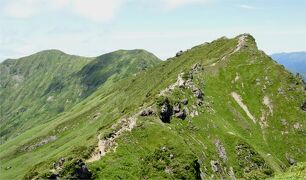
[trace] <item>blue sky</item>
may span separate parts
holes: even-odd
[[[298,51],[306,50],[306,0],[0,0],[0,61],[9,58],[15,58],[31,54],[46,49],[59,49],[67,53],[88,56],[96,56],[119,49],[134,49],[139,48],[148,50],[163,59],[173,56],[177,51],[187,49],[204,42],[211,41],[222,36],[232,37],[245,32],[250,33],[256,38],[259,48],[267,53]]]

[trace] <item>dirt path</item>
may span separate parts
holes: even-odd
[[[242,99],[240,95],[235,92],[232,92],[231,94],[234,99],[245,112],[250,119],[255,123],[256,123],[256,120],[254,116],[249,112],[248,108],[242,101]]]
[[[264,96],[262,103],[264,105],[269,109],[269,112],[266,112],[263,108],[262,110],[262,114],[260,120],[260,125],[262,129],[268,127],[268,117],[269,115],[273,115],[273,106],[271,101],[268,96]]]
[[[101,134],[98,135],[98,147],[97,147],[92,155],[86,162],[92,162],[100,160],[101,158],[102,157],[106,155],[106,153],[110,152],[112,150],[116,150],[116,149],[118,145],[115,141],[117,138],[121,136],[124,132],[131,131],[136,125],[136,114],[135,116],[128,118],[121,119],[121,120],[112,126],[112,128],[114,131],[111,136],[105,139],[101,139]]]
[[[271,101],[268,96],[264,96],[263,101],[262,103],[268,107],[271,114],[273,114],[273,107]]]
[[[243,47],[246,45],[246,39],[248,36],[244,34],[245,35],[240,36],[238,40],[238,43],[236,47],[233,51],[228,54],[224,56],[219,60],[207,66],[210,66],[208,67],[214,66],[221,61],[224,61],[225,60],[230,56],[237,52]]]

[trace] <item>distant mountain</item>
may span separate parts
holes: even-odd
[[[295,74],[296,73],[300,73],[303,77],[305,81],[306,79],[306,51],[301,51],[303,52],[296,52],[284,53],[280,53],[272,54],[271,57],[276,61],[281,64],[285,66],[285,68]]]
[[[10,59],[5,61],[0,64],[0,99],[2,112],[0,119],[1,125],[0,140],[4,141],[9,138],[17,135],[26,130],[49,121],[57,115],[69,109],[74,105],[84,99],[105,83],[111,84],[113,82],[124,78],[131,74],[133,74],[151,67],[157,64],[161,61],[156,56],[144,50],[121,50],[113,52],[94,58],[90,58],[71,55],[66,54],[58,50],[45,50],[29,56],[18,59]]]

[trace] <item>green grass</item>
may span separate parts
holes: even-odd
[[[85,158],[97,143],[97,134],[102,133],[108,133],[111,125],[124,117],[128,117],[138,112],[141,108],[157,104],[159,92],[176,81],[177,75],[182,72],[188,72],[195,63],[204,64],[204,71],[194,75],[194,82],[204,93],[204,104],[197,108],[199,116],[193,118],[189,116],[184,120],[173,118],[169,124],[162,123],[157,115],[149,117],[138,117],[137,127],[130,132],[125,133],[116,141],[119,145],[115,152],[111,152],[98,161],[88,164],[89,168],[97,179],[137,179],[141,178],[162,179],[169,179],[182,178],[192,179],[197,177],[197,162],[204,178],[228,178],[232,168],[237,178],[264,177],[270,177],[283,171],[289,166],[285,155],[289,154],[299,162],[305,162],[305,158],[301,152],[305,147],[304,142],[304,129],[296,129],[292,126],[299,121],[302,125],[306,115],[299,107],[305,96],[302,85],[296,85],[293,76],[263,53],[258,51],[253,38],[249,36],[246,47],[222,60],[224,56],[230,54],[236,47],[238,38],[228,39],[222,38],[205,45],[195,47],[176,58],[171,58],[149,69],[127,77],[116,82],[116,77],[112,76],[101,86],[96,87],[92,94],[69,110],[65,111],[50,121],[32,128],[19,136],[0,145],[0,155],[1,165],[0,174],[2,179],[9,179],[13,177],[20,179],[27,175],[43,176],[48,174],[53,161],[57,160],[61,157],[70,158],[68,164],[79,158]],[[268,127],[262,129],[257,121],[255,125],[230,95],[233,91],[239,94],[255,118],[259,121],[262,110],[268,110],[262,103],[263,96],[269,96],[273,105],[273,115],[268,116]],[[184,98],[188,98],[189,102],[187,106],[190,110],[196,101],[190,89],[177,89],[168,97],[172,103]],[[41,139],[55,134],[58,139],[29,152],[20,152],[21,147],[37,143]],[[222,160],[215,145],[215,140],[219,140],[224,147],[227,155],[227,160]],[[239,160],[237,152],[237,144],[246,144],[247,149]],[[219,172],[213,172],[210,161],[219,161]],[[250,150],[252,162],[240,162]],[[265,168],[253,168],[245,173],[244,169],[253,163]],[[105,73],[98,68],[91,75],[99,77]],[[282,125],[280,119],[286,119],[289,125]],[[280,86],[285,90],[284,94],[277,93]],[[232,82],[238,73],[241,78],[236,82]],[[99,112],[101,116],[94,121],[93,116]],[[256,78],[261,79],[261,85],[256,85]],[[167,151],[161,151],[161,147],[167,147]],[[265,81],[266,75],[272,83]],[[288,90],[292,85],[296,90]],[[174,155],[173,159],[169,158],[170,153]],[[216,66],[208,66],[214,62]],[[170,169],[169,174],[164,170]],[[5,170],[6,166],[12,168]],[[265,83],[266,89],[262,90]]]
[[[161,61],[152,54],[143,50],[134,50],[128,51],[122,50],[110,53],[94,58],[90,58],[68,55],[62,52],[55,50],[48,51],[43,51],[33,55],[19,59],[13,60],[7,60],[0,64],[1,73],[0,82],[1,120],[1,142],[13,137],[35,126],[49,121],[62,112],[67,111],[76,104],[84,99],[109,80],[109,83],[113,83],[127,77],[127,76],[152,67]]]

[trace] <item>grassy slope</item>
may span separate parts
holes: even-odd
[[[4,139],[17,134],[36,125],[44,122],[51,117],[67,109],[79,101],[79,94],[82,90],[76,80],[71,77],[73,73],[77,72],[88,63],[92,59],[81,57],[68,55],[56,50],[49,50],[47,51],[43,51],[30,56],[14,60],[7,60],[0,64],[1,74],[1,87],[0,91],[1,105],[1,138]]]
[[[155,154],[162,147],[166,145],[175,156],[175,160],[168,165],[178,172],[184,170],[184,163],[188,162],[195,155],[205,176],[228,176],[228,170],[232,167],[237,177],[252,176],[243,172],[244,167],[240,167],[235,150],[237,143],[249,144],[251,148],[260,155],[256,158],[262,159],[272,171],[279,172],[288,165],[285,159],[285,153],[289,154],[299,161],[305,161],[305,157],[299,151],[305,148],[303,144],[303,129],[297,130],[292,127],[295,122],[302,122],[306,114],[299,109],[300,103],[306,98],[301,86],[297,85],[295,91],[286,91],[282,96],[276,92],[279,87],[287,88],[296,82],[289,73],[261,52],[257,50],[251,37],[249,37],[248,47],[222,61],[218,61],[225,55],[233,51],[237,44],[237,39],[220,39],[204,46],[195,47],[178,58],[172,58],[152,69],[141,73],[115,84],[107,83],[82,102],[52,121],[28,131],[16,138],[0,146],[1,169],[0,174],[4,179],[8,179],[18,174],[17,178],[21,178],[26,174],[35,176],[35,172],[43,174],[51,168],[52,162],[62,157],[81,158],[86,158],[91,150],[96,144],[96,139],[98,132],[106,132],[114,122],[123,117],[131,115],[138,111],[139,107],[155,104],[157,93],[176,81],[178,73],[187,71],[196,63],[200,63],[206,66],[204,71],[195,76],[194,81],[205,92],[205,106],[198,107],[200,115],[194,118],[189,117],[184,121],[173,118],[170,124],[164,124],[155,116],[138,118],[138,126],[130,133],[126,133],[117,141],[119,145],[115,153],[110,153],[101,160],[89,165],[96,178],[122,178],[137,179],[141,177],[168,178],[175,177],[164,172],[164,164],[157,168],[148,164],[146,160],[154,160]],[[274,113],[268,120],[269,127],[263,130],[251,121],[230,95],[233,90],[242,96],[244,103],[248,106],[251,113],[259,120],[261,113],[261,109],[266,109],[262,104],[263,95],[268,95],[273,103]],[[30,152],[20,152],[21,147],[37,142],[41,139],[56,134],[57,140],[40,147]],[[175,91],[169,98],[173,101],[187,97],[189,98],[188,108],[195,102],[189,89]],[[218,155],[214,142],[218,139],[222,143],[229,159],[223,162]],[[266,75],[273,83],[263,92],[262,86],[256,86],[255,79],[260,78],[263,82]],[[218,160],[221,164],[223,172],[213,173],[210,166],[210,160]],[[240,80],[232,84],[237,72],[240,74]],[[282,125],[279,119],[286,119],[288,123],[287,127]],[[97,120],[92,117],[100,111],[101,115]],[[280,131],[288,131],[288,135],[282,135]],[[3,169],[9,166],[13,167],[8,170]],[[215,66],[207,65],[217,62]],[[261,171],[256,174],[262,175]]]
[[[94,58],[87,58],[68,55],[56,50],[50,50],[41,52],[30,56],[15,60],[8,60],[0,64],[1,72],[1,87],[0,91],[1,109],[1,136],[2,140],[15,136],[24,131],[30,128],[48,121],[58,114],[69,109],[74,105],[88,96],[103,84],[109,79],[113,82],[126,77],[126,76],[156,65],[160,60],[150,53],[143,50],[134,50],[128,51],[122,50],[110,53]]]

